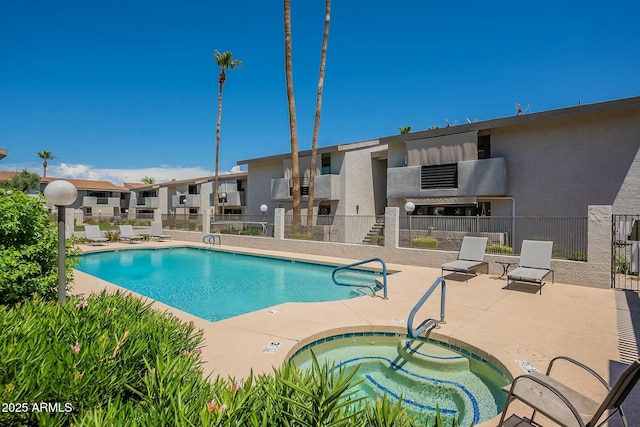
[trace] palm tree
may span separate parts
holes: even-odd
[[[398,127],[400,134],[407,134],[411,132],[412,127],[410,126],[405,126],[403,127]]]
[[[142,183],[149,184],[154,184],[156,181],[154,177],[146,176],[144,176],[141,180]]]
[[[219,203],[218,196],[218,185],[219,163],[220,137],[220,131],[222,112],[222,98],[223,86],[226,80],[226,69],[234,69],[243,65],[242,61],[238,59],[234,59],[232,53],[228,51],[221,54],[218,50],[214,50],[213,58],[220,69],[218,77],[219,90],[218,95],[218,109],[216,133],[215,171],[214,194],[214,211],[217,216]]]
[[[38,154],[38,155],[43,161],[43,177],[46,177],[46,171],[48,164],[47,160],[49,160],[57,158],[57,156],[53,155],[51,152],[47,151],[40,151],[36,153]]]
[[[293,233],[300,233],[301,221],[300,192],[299,170],[298,147],[297,128],[294,91],[293,85],[292,62],[291,20],[290,0],[284,0],[284,22],[285,44],[285,69],[289,116],[292,164],[292,185],[293,225]]]
[[[312,142],[308,195],[307,220],[307,234],[311,235],[311,229],[313,218],[314,194],[316,166],[317,148],[317,144],[319,129],[322,104],[322,100],[324,79],[328,41],[329,32],[331,0],[325,0],[325,19],[321,53],[320,68],[318,81],[318,85]]]

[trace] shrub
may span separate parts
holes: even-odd
[[[311,236],[307,234],[301,233],[293,233],[288,236],[289,239],[306,240],[311,240]]]
[[[257,236],[261,236],[264,234],[262,229],[260,229],[252,227],[251,227],[243,229],[240,233],[242,235]]]
[[[371,235],[369,239],[370,244],[373,245],[384,246],[385,236],[381,235]]]
[[[152,310],[137,299],[120,294],[110,295],[103,294],[85,300],[72,297],[67,304],[45,303],[39,296],[14,307],[0,308],[0,322],[4,331],[0,338],[0,383],[3,402],[58,402],[70,404],[72,414],[76,416],[84,414],[86,410],[98,411],[102,408],[124,408],[135,402],[134,408],[128,408],[124,414],[143,410],[146,397],[154,396],[157,406],[150,409],[158,411],[165,402],[167,392],[186,391],[189,385],[203,390],[202,401],[204,406],[208,384],[197,370],[200,363],[196,351],[201,343],[201,334],[195,332],[193,326]],[[64,413],[38,414],[30,411],[26,414],[0,414],[0,424],[55,425],[69,425],[69,415]],[[110,422],[102,425],[117,425]]]
[[[586,253],[583,251],[575,251],[568,257],[570,260],[579,261],[586,261],[587,259]]]
[[[0,304],[10,304],[29,299],[35,291],[47,299],[56,299],[57,293],[58,257],[57,224],[50,224],[42,198],[29,196],[21,192],[0,189]],[[67,282],[72,281],[72,269],[79,263],[78,250],[71,247],[71,241],[66,242],[66,270]]]
[[[496,244],[492,244],[494,245],[487,245],[486,248],[485,252],[487,253],[496,254],[510,254],[514,253],[512,247],[504,245]]]
[[[118,230],[106,230],[105,232],[105,236],[108,240],[112,242],[116,242],[120,240],[120,231]]]
[[[420,248],[437,249],[438,247],[438,240],[434,238],[421,237],[419,238],[413,238],[412,241],[412,247]]]
[[[618,273],[627,274],[630,270],[630,260],[628,257],[620,255],[616,255],[614,261],[614,269],[616,273]]]
[[[392,404],[386,397],[374,403],[365,402],[355,391],[354,372],[320,363],[315,358],[310,370],[301,371],[292,363],[286,363],[269,375],[250,376],[242,383],[220,377],[210,381],[202,375],[199,351],[203,336],[190,324],[182,323],[170,314],[157,312],[137,299],[119,293],[112,295],[103,293],[85,300],[73,296],[66,305],[46,303],[38,296],[13,307],[0,307],[0,394],[3,402],[57,402],[68,407],[69,413],[44,412],[0,413],[0,425],[157,426],[254,426],[291,425],[392,426],[443,425],[437,412],[426,424],[418,424],[401,403]]]

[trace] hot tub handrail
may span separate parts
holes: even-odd
[[[218,234],[206,234],[203,238],[203,243],[208,244],[215,245],[215,241],[217,237],[218,240],[218,246],[221,246],[221,236]]]
[[[445,310],[446,288],[446,283],[444,277],[440,276],[430,287],[417,303],[411,311],[408,318],[407,325],[408,335],[414,338],[416,338],[428,329],[432,329],[438,326],[439,323],[445,323]],[[413,326],[414,318],[417,312],[440,284],[441,286],[440,320],[430,318],[423,321],[414,331]]]
[[[372,286],[368,285],[364,285],[352,284],[338,281],[336,278],[336,273],[341,270],[350,269],[350,268],[365,264],[376,261],[380,262],[382,266],[383,286],[383,298],[386,299],[388,298],[387,293],[387,270],[385,261],[383,259],[376,257],[372,258],[350,264],[337,267],[333,270],[332,277],[333,282],[337,285],[341,286],[364,287],[368,288],[372,291],[374,296],[376,295],[376,291]]]

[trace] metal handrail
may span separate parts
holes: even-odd
[[[333,270],[332,277],[333,282],[337,285],[341,286],[364,287],[369,288],[373,292],[373,296],[375,296],[376,292],[374,288],[369,285],[365,285],[351,284],[338,281],[335,276],[338,271],[347,269],[364,264],[375,261],[379,261],[382,266],[383,284],[383,298],[386,299],[388,298],[387,293],[387,272],[386,263],[380,258],[375,257],[369,259],[346,265],[337,267]]]
[[[221,246],[221,236],[217,234],[208,234],[204,236],[203,237],[203,243],[208,244],[215,245],[215,241],[217,237],[218,240],[218,246]]]
[[[408,335],[414,338],[416,338],[428,329],[432,329],[441,323],[445,324],[445,310],[446,288],[446,284],[444,277],[440,276],[431,286],[421,298],[410,312],[407,323]],[[441,285],[441,297],[440,316],[440,320],[432,319],[431,318],[424,321],[414,330],[413,325],[414,318],[417,312],[431,295],[438,285]]]

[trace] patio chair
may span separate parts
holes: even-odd
[[[93,246],[97,242],[100,246],[104,241],[108,245],[109,239],[102,236],[99,226],[95,225],[85,225],[85,235],[86,239],[90,241]]]
[[[640,378],[640,358],[626,368],[612,387],[599,375],[589,367],[569,357],[560,356],[551,360],[545,374],[536,371],[517,377],[513,382],[502,389],[508,395],[498,427],[502,427],[504,422],[508,407],[513,400],[518,399],[534,410],[531,418],[526,420],[531,425],[535,425],[533,419],[538,412],[563,427],[594,427],[602,425],[617,412],[621,419],[623,427],[628,427],[621,405]],[[551,370],[555,362],[559,360],[573,364],[594,376],[606,389],[607,393],[602,401],[596,401],[573,388],[550,377]]]
[[[135,233],[131,225],[120,225],[120,241],[124,240],[129,242],[131,245],[134,241],[138,241],[143,242],[144,240],[144,236]]]
[[[151,228],[150,237],[151,239],[155,238],[162,242],[163,239],[167,239],[171,240],[171,235],[169,234],[164,234],[162,228],[162,222],[156,221],[155,222],[151,222]]]
[[[455,272],[466,273],[466,277],[465,281],[467,281],[470,273],[476,274],[474,270],[484,265],[487,266],[487,274],[488,272],[488,263],[483,260],[488,238],[486,237],[480,237],[464,236],[459,254],[456,261],[449,262],[441,265],[441,275],[443,275],[444,271],[451,271]]]
[[[507,289],[509,289],[510,280],[517,281],[527,282],[539,285],[541,295],[544,279],[550,272],[552,276],[552,283],[554,283],[554,271],[551,269],[550,264],[552,253],[553,241],[541,241],[523,240],[520,259],[517,268],[507,273]]]

